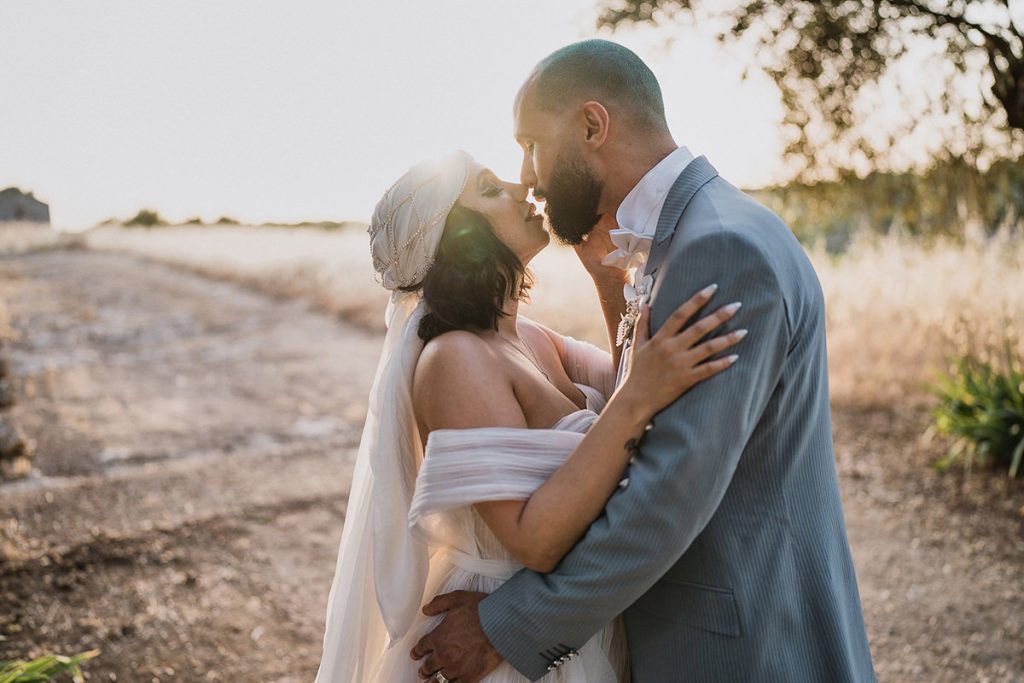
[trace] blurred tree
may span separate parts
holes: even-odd
[[[821,240],[830,252],[841,252],[856,234],[867,232],[882,234],[897,232],[915,237],[954,236],[993,237],[1002,231],[1011,235],[1024,235],[1024,160],[998,160],[984,172],[957,159],[936,161],[926,168],[915,171],[876,171],[861,177],[846,172],[835,180],[810,183],[791,182],[751,192],[782,217],[802,242],[811,243]]]
[[[794,174],[805,180],[832,175],[837,170],[887,167],[892,145],[928,115],[945,123],[941,148],[931,154],[962,159],[971,166],[986,165],[1001,157],[1019,154],[1024,134],[1024,0],[735,0],[729,3],[694,0],[601,0],[598,26],[613,28],[626,24],[663,24],[686,19],[706,22],[716,28],[720,40],[751,41],[762,67],[779,88],[785,112],[784,122],[788,135],[786,154],[795,163]],[[922,107],[920,114],[883,136],[869,117],[877,107],[880,82],[911,49],[931,49],[938,55],[927,73],[915,73],[895,86],[905,92],[906,80],[913,81],[915,107]],[[875,99],[861,97],[874,88]]]
[[[123,223],[127,226],[134,226],[151,227],[161,225],[166,225],[166,221],[161,218],[158,212],[148,209],[142,209],[134,216]]]

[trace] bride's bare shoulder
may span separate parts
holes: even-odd
[[[426,343],[417,365],[417,375],[423,374],[428,376],[440,372],[446,375],[471,365],[480,370],[486,371],[491,365],[496,365],[496,357],[490,345],[474,333],[463,330],[453,330],[437,336]]]
[[[489,426],[526,426],[506,369],[490,345],[473,333],[464,331],[450,331],[430,340],[425,346],[416,367],[413,387],[415,408],[423,424],[430,429]]]
[[[428,392],[435,395],[440,391],[460,394],[477,390],[480,386],[500,384],[506,375],[505,369],[491,346],[477,335],[468,331],[457,330],[444,333],[427,342],[417,364],[414,381],[416,393]]]

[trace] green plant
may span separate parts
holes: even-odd
[[[1020,359],[1015,357],[1012,344],[1006,343],[1005,364],[1001,366],[975,354],[967,353],[954,362],[949,376],[943,378],[932,388],[932,392],[939,400],[939,405],[934,409],[935,429],[938,433],[954,437],[953,445],[945,458],[937,464],[943,468],[960,461],[968,469],[976,463],[1007,468],[1010,476],[1015,478],[1021,471],[1024,458],[1024,370]]]
[[[50,655],[41,656],[31,661],[0,661],[0,683],[37,683],[51,680],[56,676],[63,673],[69,673],[76,683],[84,681],[80,666],[85,661],[100,655],[98,648],[72,656]]]

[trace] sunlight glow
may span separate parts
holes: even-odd
[[[594,35],[595,3],[590,0],[492,2],[365,3],[313,0],[304,3],[182,0],[149,2],[104,1],[73,5],[44,1],[0,4],[0,78],[5,88],[0,115],[0,187],[19,185],[49,203],[55,225],[80,228],[113,216],[124,218],[147,206],[176,222],[197,215],[209,221],[226,214],[247,222],[366,219],[383,190],[412,162],[461,147],[505,177],[516,180],[520,159],[510,132],[512,97],[536,61],[563,44]],[[743,82],[743,59],[707,36],[688,29],[631,29],[609,36],[639,52],[661,79],[671,126],[679,142],[709,156],[727,178],[743,186],[770,182],[778,172],[780,106],[771,84],[757,74]]]

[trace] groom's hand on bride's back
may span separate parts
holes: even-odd
[[[494,648],[483,631],[478,617],[477,604],[487,596],[485,592],[455,591],[437,596],[422,609],[426,616],[445,615],[444,620],[432,631],[418,641],[410,653],[413,660],[422,660],[418,673],[422,679],[429,680],[439,672],[447,679],[461,683],[476,683],[496,668],[504,660]]]

